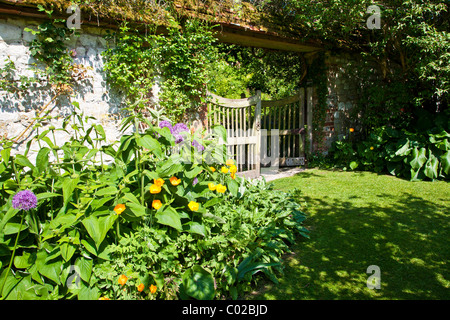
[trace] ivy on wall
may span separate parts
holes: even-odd
[[[324,147],[324,131],[323,131],[325,124],[327,109],[328,84],[327,81],[327,68],[325,62],[325,52],[321,52],[316,54],[316,55],[311,63],[308,67],[308,72],[305,80],[307,81],[308,85],[313,87],[315,91],[315,102],[313,105],[313,117],[312,121],[313,133],[313,142],[317,144],[317,150],[322,150]]]
[[[106,39],[113,40],[114,44],[104,52],[105,61],[105,70],[107,74],[109,83],[120,92],[125,94],[130,104],[140,100],[148,107],[156,107],[150,99],[153,86],[157,77],[161,79],[159,83],[161,91],[158,98],[158,107],[163,109],[168,118],[175,121],[181,120],[186,111],[195,111],[205,100],[206,90],[209,79],[207,66],[218,58],[217,48],[213,45],[216,40],[211,27],[196,20],[188,20],[182,24],[182,27],[169,29],[168,35],[160,35],[153,31],[143,33],[124,24],[117,32],[108,35]]]

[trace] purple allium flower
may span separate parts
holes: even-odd
[[[22,210],[27,211],[36,208],[37,204],[37,198],[33,192],[29,190],[24,190],[19,192],[13,197],[12,204],[14,209]]]
[[[193,145],[197,150],[199,152],[203,151],[205,149],[203,145],[198,142],[198,141],[194,139],[192,143],[192,147]]]
[[[160,121],[159,124],[159,126],[161,129],[165,127],[168,127],[171,132],[172,132],[172,126],[170,122],[168,121],[163,120],[165,121]]]
[[[172,129],[172,134],[180,134],[182,132],[189,132],[189,129],[186,124],[182,123],[178,123],[174,125]]]
[[[192,184],[194,187],[198,182],[198,181],[197,177],[195,177]]]
[[[184,141],[184,139],[182,135],[178,134],[174,134],[175,142],[177,144],[178,144]]]

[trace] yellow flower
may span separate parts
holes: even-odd
[[[221,172],[225,174],[228,173],[229,169],[226,167],[222,167],[221,170]]]
[[[232,159],[228,159],[227,161],[226,159],[226,164],[227,166],[231,166],[234,165],[234,160]]]
[[[145,285],[141,283],[138,287],[137,285],[137,289],[140,293],[141,292],[144,290],[145,286]]]
[[[110,300],[108,297],[104,296],[105,297],[100,297],[99,300]]]
[[[354,128],[350,128],[349,130],[351,133],[355,131],[355,129]]]
[[[212,183],[208,183],[208,186],[209,190],[214,191],[216,190],[216,185],[215,184],[211,182]]]
[[[174,176],[169,179],[169,180],[172,185],[175,186],[179,185],[181,183],[181,179],[178,179],[178,178]]]
[[[236,173],[237,171],[237,166],[236,165],[232,165],[229,170],[231,173]]]
[[[154,184],[160,187],[162,187],[164,183],[164,180],[161,178],[157,178],[159,179],[154,179]]]
[[[119,204],[115,206],[114,210],[118,216],[119,215],[126,209],[126,208],[124,204]]]
[[[215,172],[217,170],[215,168],[211,166],[212,167],[209,167],[212,172]]]
[[[150,289],[150,293],[155,294],[157,290],[157,286],[156,286],[152,284],[149,289]]]
[[[161,192],[161,187],[155,184],[152,184],[150,187],[150,193],[153,194],[157,194]]]
[[[217,192],[222,193],[224,193],[226,190],[227,189],[226,186],[221,185],[223,184],[218,184],[216,187]]]
[[[231,173],[231,177],[234,181],[235,177],[235,173]]]
[[[198,205],[200,204],[194,201],[190,201],[189,205],[188,203],[188,207],[189,207],[191,211],[196,211],[198,210],[200,205]]]
[[[153,208],[157,210],[161,208],[162,206],[162,204],[160,200],[153,200],[152,205]]]
[[[125,285],[128,279],[125,275],[124,275],[123,274],[119,276],[118,283],[121,285]]]
[[[372,146],[371,145],[370,150],[374,150],[374,147]]]

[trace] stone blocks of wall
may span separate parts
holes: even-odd
[[[359,78],[356,70],[360,63],[360,57],[348,54],[335,54],[327,53],[325,62],[327,66],[327,82],[328,86],[327,109],[324,129],[324,149],[328,150],[334,140],[341,140],[348,132],[349,127],[352,122],[349,117],[352,110],[358,102],[358,90]]]
[[[102,124],[107,134],[108,144],[120,139],[120,134],[118,130],[120,122],[120,108],[123,103],[122,98],[111,93],[107,85],[105,75],[103,71],[103,62],[102,53],[108,46],[103,36],[106,31],[99,28],[82,26],[79,37],[73,36],[67,43],[67,48],[72,51],[75,63],[88,67],[86,81],[76,87],[71,97],[60,97],[48,106],[51,118],[45,125],[48,126],[53,125],[57,128],[61,126],[63,118],[73,111],[72,101],[78,102],[81,110],[85,115],[94,117],[96,123]],[[36,84],[25,92],[18,94],[4,91],[0,91],[0,136],[5,136],[10,138],[17,137],[33,120],[37,112],[52,99],[46,84]],[[35,37],[31,32],[26,32],[25,28],[36,29],[41,22],[18,17],[1,17],[0,22],[0,68],[4,67],[8,60],[14,62],[16,69],[16,81],[22,76],[34,77],[33,65],[37,63],[31,55],[30,45]],[[25,140],[18,144],[12,153],[23,152],[27,140],[37,133],[29,131],[25,136]],[[38,152],[39,146],[33,143],[30,155],[31,159]],[[57,138],[61,144],[69,138],[63,134],[59,132]]]

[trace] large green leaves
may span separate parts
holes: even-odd
[[[158,223],[172,227],[180,231],[182,231],[181,219],[180,216],[175,209],[169,206],[164,206],[166,207],[162,208],[156,212],[155,217]]]
[[[440,157],[442,169],[443,173],[444,173],[447,175],[449,175],[450,173],[450,150],[449,150]]]
[[[439,161],[430,150],[428,160],[425,165],[424,172],[427,177],[433,180],[434,179],[438,178],[438,175]]]
[[[207,270],[198,265],[196,265],[191,268],[185,271],[182,277],[182,286],[180,289],[183,298],[191,298],[199,300],[211,300],[215,297],[214,279],[210,271]]]
[[[414,148],[411,155],[412,159],[409,163],[411,167],[411,180],[418,180],[420,170],[426,162],[427,160],[426,153],[426,149],[421,147],[419,151],[418,147]]]
[[[111,228],[119,215],[112,214],[105,216],[98,218],[92,215],[84,219],[82,223],[86,229],[90,236],[94,241],[97,248],[98,249],[100,245],[106,236],[107,233]]]

